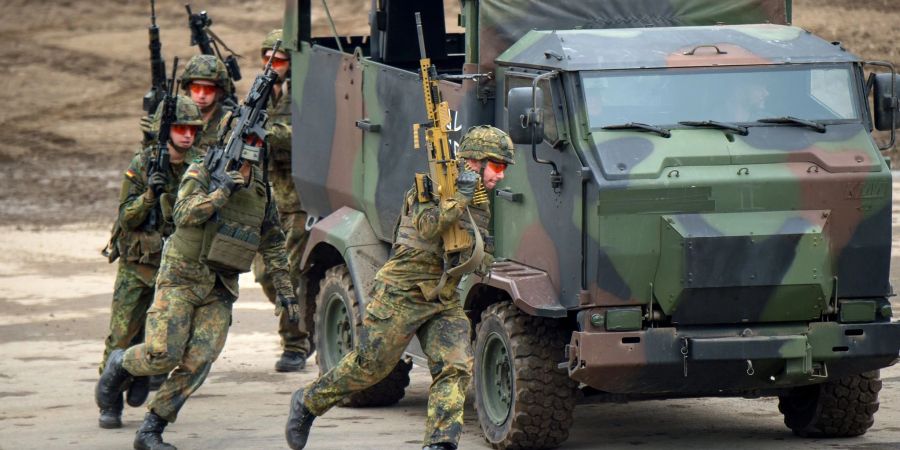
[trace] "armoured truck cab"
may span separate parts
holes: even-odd
[[[422,12],[429,55],[445,77],[440,90],[453,109],[455,131],[486,122],[509,131],[517,145],[516,161],[492,198],[496,258],[490,278],[466,277],[459,289],[474,327],[476,408],[485,438],[496,447],[550,448],[566,440],[578,389],[594,400],[716,395],[778,396],[786,425],[800,435],[853,436],[870,428],[880,386],[877,369],[894,364],[900,350],[900,326],[892,320],[888,274],[891,242],[891,175],[871,134],[876,129],[894,131],[898,120],[896,76],[888,63],[866,63],[839,46],[790,25],[791,2],[767,0],[549,1],[462,0],[460,21],[465,33],[447,33],[442,1],[372,1],[370,36],[310,36],[309,1],[287,2],[285,32],[292,56],[293,176],[305,209],[310,213],[310,238],[303,261],[308,309],[313,311],[320,369],[326,370],[356,342],[373,274],[388,257],[403,193],[411,187],[414,171],[425,172],[426,156],[413,150],[412,124],[425,121],[413,15]],[[351,405],[389,404],[402,396],[409,364],[402,360],[384,382],[346,401]],[[828,407],[847,389],[853,391],[847,407],[858,412],[837,420]],[[414,341],[408,356],[424,362]]]

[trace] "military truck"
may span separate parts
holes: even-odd
[[[421,13],[427,52],[442,77],[441,93],[451,106],[456,139],[472,124],[492,124],[509,132],[517,146],[516,163],[492,198],[496,258],[490,277],[467,276],[458,289],[474,328],[473,342],[475,403],[485,439],[496,448],[552,448],[566,440],[577,402],[696,396],[778,397],[785,424],[800,436],[857,436],[866,432],[878,407],[879,369],[896,363],[900,346],[900,325],[891,318],[891,173],[870,133],[890,129],[892,146],[898,117],[896,75],[891,64],[863,61],[840,46],[791,25],[791,0],[462,0],[458,23],[465,32],[449,33],[442,0],[372,0],[369,14],[370,34],[312,36],[310,0],[287,0],[284,21],[286,44],[292,57],[293,178],[309,218],[310,238],[303,257],[305,302],[312,315],[320,371],[333,366],[358,340],[373,275],[389,256],[403,195],[412,185],[414,172],[426,172],[426,155],[413,149],[412,124],[425,121],[414,13]],[[416,340],[386,380],[347,400],[348,406],[383,405],[399,401],[408,382],[409,361],[426,364]]]

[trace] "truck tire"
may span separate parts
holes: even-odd
[[[779,397],[779,410],[784,416],[784,422],[796,435],[804,437],[849,437],[862,435],[873,425],[875,412],[879,409],[878,394],[882,387],[878,370],[819,384],[794,388],[788,393]]]
[[[316,358],[320,376],[336,365],[342,357],[353,349],[364,320],[359,314],[358,301],[347,265],[341,264],[328,269],[319,284],[319,291],[316,296],[315,328]],[[340,405],[352,407],[369,407],[393,405],[403,398],[410,380],[409,373],[413,363],[401,359],[388,376],[373,386],[349,396],[342,401]]]
[[[556,447],[566,440],[573,421],[577,384],[569,378],[565,370],[556,367],[563,360],[567,334],[555,320],[529,316],[521,312],[508,301],[489,306],[481,315],[481,321],[476,328],[474,365],[475,403],[479,420],[486,440],[496,449],[544,449]]]

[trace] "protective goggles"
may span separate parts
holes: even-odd
[[[272,60],[272,67],[277,70],[288,67],[290,60],[288,59],[273,57]],[[262,59],[263,64],[266,64],[269,60],[268,56],[263,56]]]
[[[176,124],[172,124],[170,130],[171,132],[184,135],[196,135],[199,130],[199,126],[194,125]]]
[[[217,86],[213,85],[200,84],[194,83],[190,83],[189,88],[190,92],[195,95],[205,95],[210,96],[215,94],[218,88]]]
[[[487,166],[494,172],[498,174],[502,174],[508,166],[508,163],[491,160],[487,160]]]

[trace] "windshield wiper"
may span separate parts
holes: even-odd
[[[758,119],[757,122],[779,124],[788,124],[808,127],[820,133],[826,133],[826,126],[823,124],[815,121],[793,117],[794,116],[785,116],[783,117],[779,117]]]
[[[733,131],[740,135],[745,136],[748,134],[748,127],[744,126],[741,126],[731,123],[712,120],[707,120],[705,121],[680,121],[679,124],[692,127],[705,128],[713,128]]]
[[[647,131],[655,133],[665,138],[670,138],[671,134],[670,130],[662,127],[636,122],[629,122],[624,124],[610,125],[600,128],[606,130],[628,130]]]

